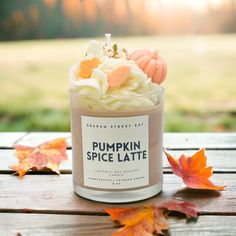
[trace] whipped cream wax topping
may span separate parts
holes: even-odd
[[[89,109],[108,110],[120,110],[142,108],[152,107],[158,104],[162,93],[162,87],[152,82],[150,78],[143,72],[133,60],[128,60],[127,51],[112,44],[109,35],[107,35],[107,42],[104,46],[102,43],[95,41],[90,42],[86,55],[78,64],[72,66],[70,73],[70,89],[78,94],[83,96],[86,105]],[[122,66],[128,66],[130,69],[125,82],[120,87],[110,87],[108,79],[109,73]],[[87,65],[82,65],[84,61],[94,62],[96,58],[97,63],[94,68],[90,67]],[[86,72],[81,74],[81,67]],[[87,75],[90,68],[92,74]],[[87,77],[86,78],[80,76],[82,75]]]

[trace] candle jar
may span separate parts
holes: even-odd
[[[115,110],[91,109],[87,104],[86,97],[71,90],[70,92],[71,116],[72,149],[73,157],[73,177],[74,191],[79,195],[85,198],[101,202],[116,203],[137,201],[149,198],[157,194],[162,190],[163,176],[162,160],[163,138],[163,110],[164,92],[161,87],[160,94],[152,94],[159,98],[156,105],[151,107],[130,109]]]

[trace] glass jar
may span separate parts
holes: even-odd
[[[71,117],[72,148],[73,158],[73,177],[74,191],[79,195],[85,198],[101,202],[115,203],[130,202],[146,199],[155,195],[162,190],[163,176],[162,160],[163,138],[163,117],[164,89],[158,94],[158,104],[152,107],[121,110],[96,110],[89,108],[83,95],[80,95],[74,91],[70,91]]]

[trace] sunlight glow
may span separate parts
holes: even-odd
[[[160,0],[161,4],[166,7],[174,7],[187,6],[194,10],[201,12],[204,12],[209,4],[212,7],[216,7],[220,6],[223,2],[223,0]]]

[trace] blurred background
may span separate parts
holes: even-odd
[[[236,131],[236,0],[37,0],[0,0],[0,125],[0,131],[69,131],[68,71],[70,66],[80,58],[86,50],[90,38],[101,40],[105,32],[112,33],[114,41],[130,50],[138,48],[153,48],[158,49],[168,63],[168,79],[162,84],[165,88],[165,131]]]

